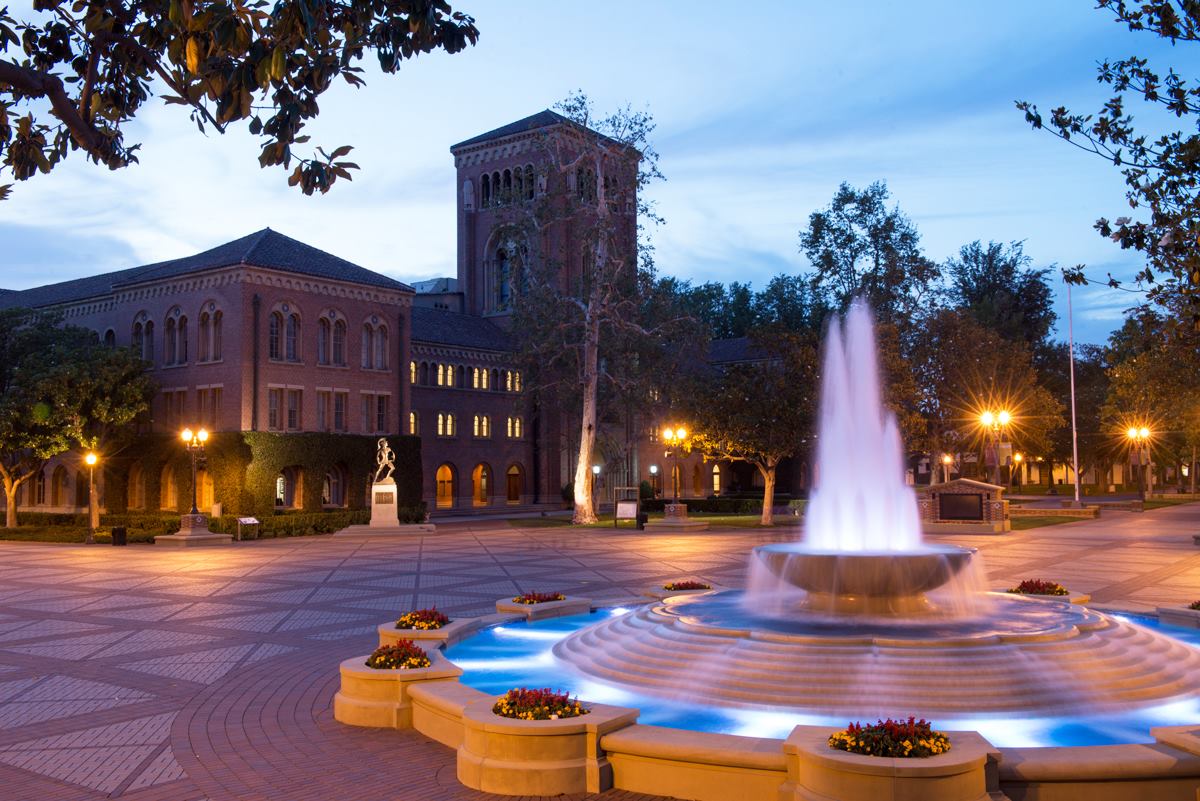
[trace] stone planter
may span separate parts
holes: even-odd
[[[713,584],[711,589],[705,590],[701,589],[695,590],[665,590],[661,584],[646,588],[641,591],[641,595],[645,597],[659,600],[663,600],[669,597],[673,597],[685,595],[695,595],[707,593],[714,593],[724,591],[724,587]]]
[[[496,602],[497,613],[521,614],[531,621],[563,616],[587,613],[591,611],[591,600],[584,598],[568,596],[564,600],[530,604],[517,603],[510,598],[501,599]]]
[[[462,674],[462,670],[449,661],[434,647],[427,652],[431,662],[430,667],[417,669],[374,669],[366,666],[367,655],[350,658],[340,664],[341,683],[339,692],[334,697],[334,718],[344,724],[363,727],[403,729],[412,727],[412,709],[409,691],[412,686],[426,682],[442,682],[455,680]]]
[[[1161,622],[1173,625],[1200,628],[1200,610],[1194,610],[1184,607],[1158,607],[1156,611]]]
[[[379,646],[391,645],[402,639],[412,640],[424,647],[434,648],[452,644],[472,633],[478,624],[478,618],[463,618],[453,620],[441,628],[428,630],[408,629],[396,629],[394,621],[378,626]]]
[[[785,741],[784,747],[788,768],[788,782],[781,788],[779,798],[800,801],[879,801],[885,799],[912,801],[989,801],[994,790],[1000,798],[997,772],[994,767],[1000,753],[976,732],[948,732],[952,746],[948,753],[926,758],[886,758],[852,754],[828,748],[827,739],[835,730],[822,727],[797,726]]]
[[[1090,602],[1091,598],[1090,594],[1084,593],[1080,593],[1068,590],[1068,595],[1062,595],[1058,596],[1015,593],[1007,593],[1007,588],[997,591],[1007,594],[1036,601],[1048,602],[1068,602],[1074,604],[1086,604]]]
[[[528,721],[499,717],[491,711],[495,698],[489,698],[466,704],[462,716],[464,738],[457,754],[457,777],[462,784],[470,788],[503,795],[533,795],[542,796],[601,792],[612,787],[612,768],[598,744],[601,736],[637,722],[638,710],[591,703],[589,714],[560,720]]]

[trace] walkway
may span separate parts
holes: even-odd
[[[375,625],[408,608],[435,605],[454,616],[488,612],[497,598],[529,590],[559,590],[614,603],[663,580],[695,576],[735,587],[742,582],[748,549],[763,542],[798,537],[798,530],[709,532],[680,538],[604,529],[512,528],[502,521],[442,527],[436,535],[385,542],[351,543],[320,537],[254,542],[200,551],[0,543],[0,786],[5,800],[122,798],[131,801],[265,801],[269,799],[483,799],[456,784],[453,753],[415,733],[356,730],[334,723],[330,710],[338,660],[373,648]],[[944,538],[981,547],[998,587],[1027,576],[1057,579],[1109,605],[1139,609],[1200,598],[1200,553],[1190,538],[1200,527],[1199,504],[1049,527],[1002,537]],[[604,800],[645,798],[625,793],[607,793]]]

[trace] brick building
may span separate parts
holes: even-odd
[[[571,135],[574,123],[546,111],[452,146],[457,172],[457,276],[409,285],[266,229],[191,256],[21,291],[0,291],[0,308],[25,307],[58,310],[68,323],[93,329],[108,345],[133,347],[143,356],[160,388],[144,430],[174,434],[187,425],[218,431],[324,432],[416,434],[422,438],[423,498],[434,513],[561,504],[560,489],[572,477],[578,423],[561,409],[532,409],[509,339],[510,301],[524,260],[550,260],[568,291],[587,279],[578,221],[567,215],[529,235],[513,223],[525,209],[558,192],[587,201],[597,179],[586,170],[547,170],[544,142],[548,136]],[[614,488],[649,480],[669,495],[672,469],[654,435],[662,421],[652,415],[631,417],[604,434],[599,443],[601,499],[612,499]],[[72,512],[86,505],[86,474],[76,454],[65,454],[22,488],[22,509]],[[733,473],[690,456],[679,465],[681,495],[699,498],[728,487]],[[127,476],[129,508],[176,508],[182,490],[164,477],[158,498],[145,498],[145,476]],[[277,480],[276,506],[298,506],[298,476],[284,470]],[[324,505],[345,506],[346,475],[325,476]],[[636,236],[636,203],[627,199],[620,236],[631,250]],[[213,504],[212,480],[201,475],[200,506]]]

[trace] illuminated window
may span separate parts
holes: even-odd
[[[417,411],[411,411],[409,415],[409,435],[417,435],[419,432],[419,419]]]
[[[418,366],[416,361],[410,361],[410,384],[414,385],[418,383]]]
[[[507,417],[506,429],[507,437],[513,439],[518,439],[522,437],[522,432],[523,426],[522,417]]]

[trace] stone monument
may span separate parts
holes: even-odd
[[[1011,531],[1009,502],[1002,498],[1005,487],[969,479],[956,479],[951,481],[930,486],[921,495],[918,505],[923,528],[926,533],[1000,534]]]
[[[393,476],[395,467],[395,454],[384,436],[377,440],[376,469],[372,482],[371,503],[371,519],[369,524],[371,528],[393,528],[398,526],[397,489]]]

